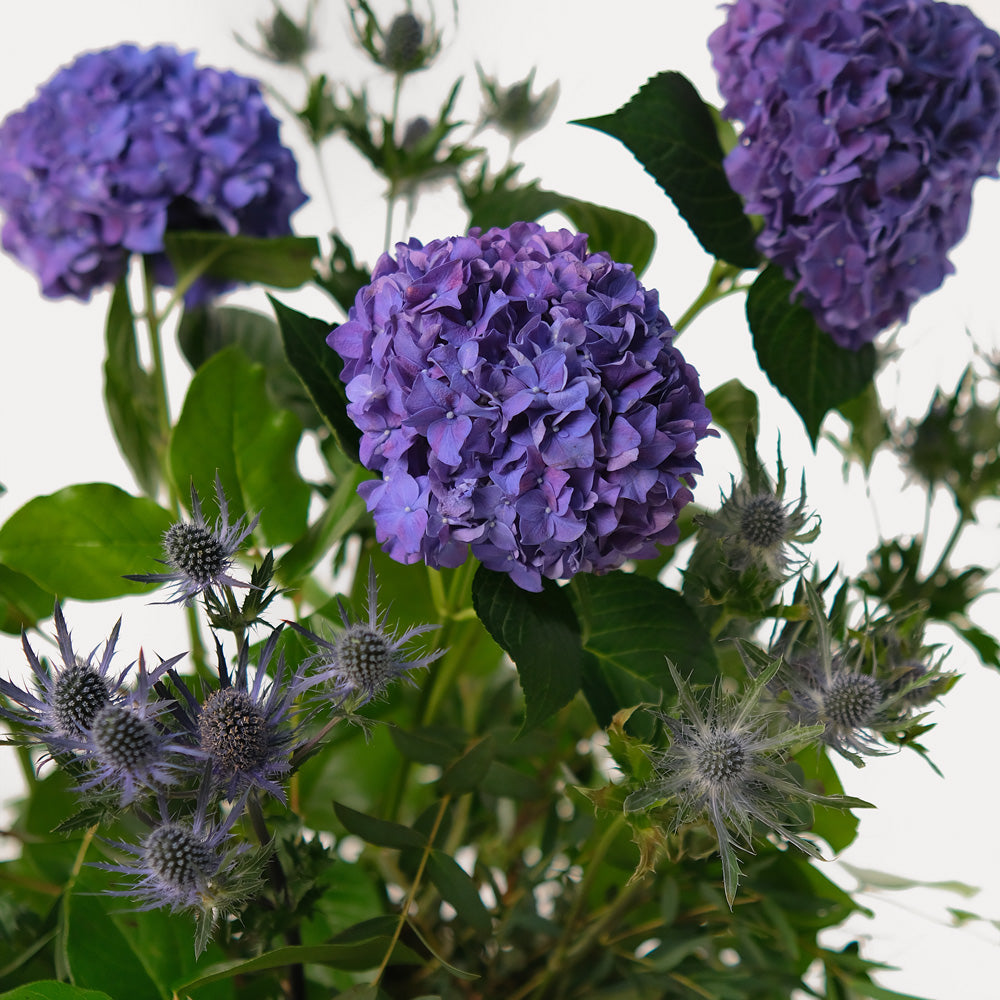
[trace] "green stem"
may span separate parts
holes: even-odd
[[[926,576],[927,581],[932,582],[937,575],[941,572],[945,564],[960,536],[967,522],[963,513],[959,512],[959,516],[945,545],[934,567]],[[926,544],[926,530],[925,528],[924,540]]]
[[[396,181],[394,177],[390,181],[389,191],[387,197],[386,223],[384,238],[384,251],[388,252],[391,246],[392,226],[395,203],[398,193]],[[403,74],[396,74],[394,81],[392,107],[389,123],[389,128],[393,130],[393,135],[388,136],[384,141],[388,147],[395,148],[395,140],[394,136],[398,114],[401,89],[404,78]]]
[[[419,886],[431,851],[446,810],[451,799],[451,795],[445,795],[440,801],[438,811],[421,856],[420,862],[406,898],[403,903],[398,921],[386,952],[373,980],[371,985],[377,985],[383,976],[399,938]]]
[[[672,324],[675,332],[675,338],[680,335],[699,313],[712,303],[729,295],[743,290],[749,286],[736,284],[736,279],[743,269],[717,260],[713,263],[708,280],[696,299],[676,322]]]

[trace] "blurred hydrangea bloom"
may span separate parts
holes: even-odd
[[[905,319],[913,302],[939,286],[953,268],[946,255],[967,230],[973,184],[981,176],[995,176],[1000,150],[1000,37],[963,6],[920,0],[739,0],[729,5],[727,21],[708,39],[727,116],[744,124],[740,140],[724,161],[729,181],[745,200],[746,213],[764,217],[757,247],[786,273],[820,325],[841,345],[856,350],[890,325]]]
[[[144,51],[130,44],[83,55],[57,73],[25,108],[8,116],[0,127],[0,206],[6,215],[2,246],[38,276],[44,296],[54,298],[70,295],[85,301],[96,288],[118,281],[125,272],[129,253],[154,254],[154,271],[160,284],[171,285],[176,278],[163,250],[166,230],[207,230],[261,237],[288,235],[290,214],[307,199],[298,183],[295,158],[280,141],[278,121],[267,111],[257,82],[229,71],[195,67],[194,55],[163,46]],[[203,277],[190,289],[189,302],[207,298],[229,286]]]
[[[167,603],[190,603],[197,595],[221,586],[247,588],[252,586],[230,576],[234,555],[257,526],[259,515],[248,521],[245,515],[230,525],[228,503],[218,474],[215,485],[219,515],[214,528],[210,527],[203,514],[200,499],[193,483],[191,487],[191,507],[193,518],[192,522],[181,521],[170,526],[164,536],[165,560],[156,560],[171,567],[171,572],[152,574],[128,574],[126,579],[144,583],[171,583],[175,585],[174,596]]]
[[[362,431],[361,460],[383,478],[362,483],[360,491],[375,518],[378,539],[396,561],[454,567],[465,561],[468,545],[487,568],[508,573],[521,588],[540,591],[542,577],[567,578],[581,571],[611,571],[628,559],[654,556],[657,544],[673,544],[678,538],[677,514],[692,498],[697,442],[707,435],[710,418],[696,372],[672,345],[672,330],[653,291],[645,290],[629,267],[602,253],[587,253],[585,234],[547,231],[535,223],[520,223],[423,245],[414,239],[379,258],[370,283],[359,291],[347,322],[331,332],[327,342],[343,357],[350,416]]]
[[[25,728],[28,740],[44,742],[52,753],[78,753],[84,749],[92,723],[102,710],[122,700],[124,680],[132,665],[125,666],[117,676],[110,672],[122,621],[115,624],[99,660],[95,662],[96,648],[84,658],[76,654],[61,606],[56,602],[54,609],[56,638],[62,663],[58,666],[42,662],[29,644],[26,635],[22,635],[22,646],[34,676],[36,693],[24,690],[10,681],[0,678],[0,693],[15,706],[9,709],[0,704],[0,716]]]

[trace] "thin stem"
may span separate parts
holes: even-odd
[[[143,287],[145,310],[145,321],[149,336],[151,358],[156,392],[156,410],[163,447],[160,451],[161,455],[165,455],[165,447],[170,435],[171,423],[166,377],[160,333],[160,327],[165,316],[161,316],[157,313],[155,299],[155,281],[150,256],[143,256]],[[170,482],[169,477],[165,473],[163,481]]]
[[[743,269],[715,260],[706,284],[695,300],[677,321],[672,324],[675,332],[675,339],[680,335],[699,313],[712,303],[731,294],[744,290],[749,286],[736,284],[736,279]]]
[[[418,867],[406,898],[403,903],[398,921],[386,952],[373,980],[372,985],[378,984],[383,976],[399,938],[419,886],[431,851],[446,810],[451,800],[451,795],[445,795],[440,801],[438,811],[431,830],[428,836]]]
[[[384,238],[384,251],[388,252],[391,246],[393,215],[398,191],[394,176],[391,180],[387,197],[386,222]],[[389,128],[395,131],[398,113],[401,91],[404,75],[397,73],[394,80],[392,107],[389,122]],[[394,148],[394,135],[387,137],[388,144]]]

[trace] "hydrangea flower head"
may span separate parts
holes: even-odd
[[[290,214],[306,200],[297,180],[297,167],[291,152],[280,143],[278,123],[265,106],[257,81],[233,73],[195,66],[194,56],[163,46],[144,51],[130,44],[82,55],[43,85],[29,105],[7,117],[0,127],[0,207],[6,215],[2,246],[38,276],[43,294],[51,299],[69,295],[86,301],[93,290],[122,278],[131,252],[152,255],[158,282],[171,285],[176,279],[163,251],[165,231],[198,229],[261,237],[288,235]],[[206,298],[229,286],[203,278],[190,289],[189,302]]]
[[[838,807],[862,804],[857,800],[813,794],[795,782],[785,766],[788,752],[817,740],[823,727],[780,726],[780,708],[760,703],[767,684],[781,665],[777,660],[757,676],[741,698],[714,691],[705,711],[672,663],[668,664],[679,694],[679,718],[656,712],[671,734],[669,747],[650,753],[655,780],[629,795],[624,804],[628,812],[643,810],[664,799],[675,809],[673,823],[675,829],[707,818],[714,829],[722,861],[725,893],[731,907],[735,898],[740,872],[735,848],[751,849],[755,833],[772,832],[814,857],[821,857],[815,846],[789,828],[797,824],[795,803],[820,802]]]
[[[454,567],[471,551],[487,568],[508,573],[521,588],[540,591],[542,578],[563,579],[583,571],[608,571],[629,559],[649,557],[678,538],[677,514],[692,498],[697,442],[711,432],[697,373],[672,345],[673,332],[653,291],[646,291],[629,268],[603,253],[588,253],[585,235],[520,223],[423,245],[414,239],[379,259],[370,284],[360,290],[346,322],[331,333],[327,341],[343,357],[350,416],[362,431],[361,460],[383,476],[359,488],[375,521],[378,539],[396,561]]]
[[[0,707],[0,715],[24,727],[30,740],[44,742],[53,753],[78,752],[84,749],[94,721],[105,708],[121,700],[124,680],[131,666],[127,666],[116,676],[110,672],[121,624],[120,619],[114,627],[99,659],[95,663],[96,647],[85,658],[76,654],[61,606],[56,602],[54,609],[56,638],[62,662],[59,666],[43,663],[29,644],[26,635],[22,635],[22,646],[34,676],[35,694],[0,677],[0,693],[13,704],[13,708]]]
[[[926,0],[738,0],[728,6],[727,21],[708,39],[728,117],[742,122],[741,140],[725,159],[730,184],[744,198],[746,212],[764,218],[757,248],[783,270],[819,324],[841,345],[855,350],[907,315],[913,302],[938,287],[953,268],[946,255],[967,231],[973,183],[982,176],[996,176],[1000,149],[1000,37],[963,6]]]
[[[367,621],[352,619],[342,604],[338,601],[344,629],[330,642],[293,623],[294,628],[318,646],[318,651],[308,661],[312,669],[312,683],[327,682],[336,708],[350,702],[350,707],[358,707],[382,695],[393,682],[415,670],[422,669],[443,655],[447,650],[439,649],[422,656],[411,657],[404,648],[410,639],[439,627],[432,624],[423,624],[411,627],[401,634],[385,625],[388,609],[379,610],[377,581],[374,566],[370,565],[367,586]]]
[[[215,484],[219,516],[214,527],[210,527],[203,514],[200,499],[193,484],[191,488],[191,509],[194,520],[177,522],[168,528],[164,536],[165,559],[160,561],[172,568],[168,573],[126,575],[126,579],[146,583],[171,583],[175,585],[174,596],[167,603],[183,602],[189,604],[197,595],[222,586],[244,588],[252,586],[230,576],[234,555],[257,526],[259,515],[248,521],[246,515],[230,525],[228,504],[218,474]]]

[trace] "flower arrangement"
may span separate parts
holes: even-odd
[[[312,0],[236,35],[278,82],[272,88],[167,46],[120,45],[78,56],[0,124],[0,198],[5,250],[38,279],[43,296],[106,305],[103,402],[131,483],[77,483],[7,511],[0,527],[0,626],[24,667],[0,666],[0,721],[27,785],[9,826],[17,847],[0,865],[0,1000],[215,996],[388,998],[681,996],[886,996],[876,947],[829,943],[863,901],[831,879],[827,862],[864,836],[867,801],[851,787],[856,767],[892,768],[904,754],[934,763],[935,731],[963,654],[1000,668],[1000,640],[973,615],[994,566],[957,566],[955,552],[1000,484],[997,365],[976,347],[955,390],[939,389],[925,418],[907,419],[884,404],[882,374],[908,370],[892,332],[952,268],[947,257],[968,226],[972,189],[1000,160],[1000,38],[965,8],[928,0],[735,0],[699,45],[719,76],[721,112],[668,66],[614,112],[595,94],[586,126],[599,144],[624,143],[681,214],[711,273],[672,320],[646,266],[678,255],[642,217],[527,182],[529,140],[557,112],[558,85],[504,80],[476,62],[483,107],[465,116],[456,83],[415,117],[402,98],[435,74],[460,12],[347,2],[339,26],[366,64],[366,86],[315,71],[325,31]],[[784,459],[807,448],[822,462],[833,440],[847,475],[869,474],[883,455],[925,490],[929,520],[920,534],[880,537],[859,568],[825,559],[831,509],[809,473],[791,478]],[[385,244],[368,269],[365,231],[293,235],[291,217],[306,199],[308,152],[329,181],[350,146],[386,185]],[[759,372],[730,371],[704,313],[740,294]],[[123,622],[142,606],[172,624],[168,647],[123,639]],[[447,186],[465,223],[414,222],[426,193]],[[122,604],[90,652],[88,600]],[[933,496],[954,498],[950,532],[930,531]],[[254,310],[232,303],[230,293],[260,286],[272,291]],[[173,414],[172,344],[189,367]]]

